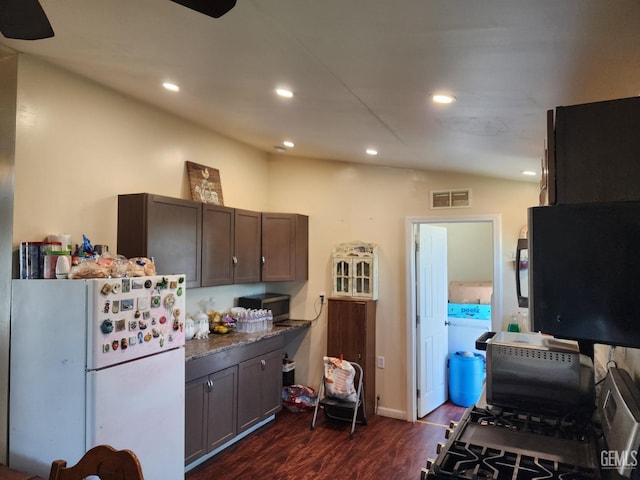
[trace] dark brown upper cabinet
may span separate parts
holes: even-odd
[[[202,253],[202,286],[228,285],[234,283],[234,270],[233,266],[235,210],[228,207],[205,204],[203,208]]]
[[[261,247],[260,243],[262,223],[261,213],[252,211],[236,209],[234,217],[234,254],[233,258],[234,268],[234,283],[255,283],[260,282],[261,252]]]
[[[304,215],[283,213],[263,213],[144,193],[118,195],[118,253],[130,257],[143,256],[153,258],[158,274],[185,273],[188,288],[222,285],[279,281],[308,280],[308,217]]]
[[[188,287],[199,287],[201,282],[201,247],[202,203],[145,193],[118,195],[118,216],[117,249],[118,253],[127,257],[148,257],[154,260],[158,274],[185,274]]]
[[[262,281],[285,281],[308,280],[308,217],[304,215],[284,213],[262,213]]]

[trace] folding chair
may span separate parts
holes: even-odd
[[[331,419],[351,422],[350,438],[353,438],[356,423],[366,425],[366,411],[364,401],[363,374],[361,366],[356,363],[333,357],[324,357],[322,381],[318,389],[318,396],[311,425],[311,431],[315,428],[319,407],[323,407],[327,417]]]

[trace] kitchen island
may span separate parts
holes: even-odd
[[[185,464],[187,471],[275,418],[275,413],[282,409],[282,362],[287,336],[305,334],[312,322],[299,320],[288,320],[273,326],[272,330],[251,333],[235,332],[224,334],[210,334],[208,338],[187,340],[185,347]]]

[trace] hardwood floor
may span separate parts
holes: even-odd
[[[381,416],[370,416],[367,425],[357,425],[353,439],[349,439],[350,423],[329,420],[319,411],[315,430],[310,430],[312,412],[294,413],[284,410],[278,413],[275,420],[191,471],[185,476],[186,480],[332,480],[336,479],[397,480],[418,480],[427,458],[436,458],[436,443],[444,441],[444,432],[450,420],[459,420],[466,409],[447,403],[414,424]]]

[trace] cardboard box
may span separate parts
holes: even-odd
[[[493,289],[491,281],[451,281],[449,284],[449,302],[457,304],[491,304],[491,300]]]
[[[448,316],[454,318],[468,319],[487,320],[491,320],[491,305],[481,304],[460,304],[448,303]]]

